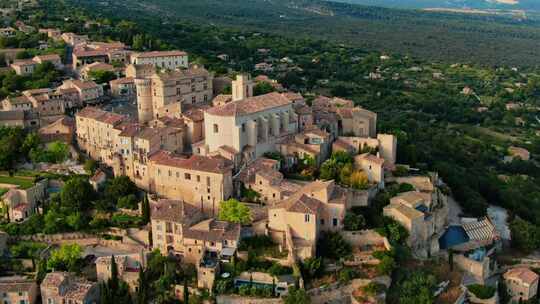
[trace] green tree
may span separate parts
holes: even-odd
[[[305,260],[302,264],[302,271],[304,278],[308,279],[308,280],[316,277],[320,275],[323,268],[322,259],[323,258],[317,257],[313,257]]]
[[[111,290],[117,290],[119,286],[118,267],[116,263],[116,261],[114,255],[112,255],[111,258],[111,263],[110,267],[111,271],[111,276],[109,279],[108,284]]]
[[[531,252],[539,248],[540,244],[540,235],[538,227],[520,218],[516,218],[511,222],[510,226],[512,238],[512,245],[521,250],[525,252]]]
[[[270,83],[266,82],[260,82],[256,84],[253,89],[253,95],[256,96],[267,94],[275,91],[275,89]]]
[[[356,231],[364,228],[366,224],[365,218],[361,215],[356,214],[351,212],[348,212],[345,217],[344,220],[344,224],[345,230],[352,231]]]
[[[48,157],[50,162],[59,163],[60,163],[66,160],[69,156],[69,147],[65,143],[58,141],[57,141],[50,143],[47,150],[49,155]]]
[[[79,266],[81,261],[82,249],[78,244],[64,244],[60,246],[60,248],[52,251],[50,257],[47,262],[48,269],[61,270],[73,272],[80,270]]]
[[[147,195],[148,194],[144,193],[142,202],[141,211],[144,225],[150,222],[151,216],[151,211],[150,206]]]
[[[61,207],[69,211],[75,212],[79,211],[83,212],[89,210],[91,207],[91,203],[95,196],[95,192],[88,180],[82,177],[74,177],[66,182],[60,193],[61,203]]]
[[[129,194],[129,195],[121,197],[118,199],[118,203],[117,205],[119,208],[130,209],[134,210],[138,208],[138,202],[137,197],[133,194]]]
[[[407,230],[398,222],[393,219],[388,217],[383,217],[384,226],[376,229],[378,233],[388,238],[391,243],[396,244],[404,244],[409,235]]]
[[[350,244],[344,239],[340,233],[336,232],[323,232],[319,241],[317,245],[319,254],[323,257],[335,260],[345,258],[351,254],[352,248]]]
[[[294,287],[289,289],[288,295],[284,297],[284,304],[310,304],[311,302],[310,296],[307,293],[304,289],[296,288],[295,289]]]
[[[138,193],[138,188],[129,177],[122,175],[123,176],[118,176],[114,178],[106,185],[105,190],[105,197],[115,204],[117,204],[119,199],[127,196],[132,194],[134,195]]]
[[[84,168],[87,173],[87,174],[91,175],[95,173],[95,172],[98,167],[98,163],[94,160],[90,158],[86,160],[84,164]]]
[[[80,212],[76,212],[76,213],[71,214],[66,217],[66,224],[74,231],[78,231],[82,229],[86,223],[84,216]]]
[[[89,71],[89,77],[94,81],[99,84],[104,84],[108,83],[112,80],[116,79],[116,75],[113,71],[100,70]]]
[[[219,219],[222,220],[231,222],[235,223],[248,224],[251,222],[251,212],[248,207],[237,200],[233,199],[229,199],[229,200],[221,202],[219,209]]]
[[[29,157],[29,154],[32,149],[36,149],[40,147],[41,143],[41,139],[40,139],[38,134],[34,132],[31,133],[27,134],[22,144],[21,150],[22,151],[20,152]]]
[[[436,286],[436,280],[434,276],[421,272],[416,271],[411,274],[402,282],[401,287],[399,292],[400,298],[399,296],[400,303],[405,304],[429,304],[434,303],[434,299],[433,292]]]
[[[144,269],[141,267],[139,267],[138,286],[139,286],[137,292],[137,303],[140,304],[148,303],[149,301],[148,284],[149,284],[146,280],[146,275]]]

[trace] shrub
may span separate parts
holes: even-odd
[[[474,294],[477,298],[482,299],[489,299],[493,297],[495,293],[495,287],[487,286],[479,284],[472,284],[474,285],[470,285],[467,287],[470,292]]]

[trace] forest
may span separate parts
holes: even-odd
[[[362,49],[381,51],[448,63],[465,62],[494,66],[506,65],[527,66],[536,66],[540,64],[540,60],[535,51],[540,48],[540,19],[531,14],[526,17],[485,14],[463,14],[414,10],[384,8],[326,1],[308,0],[297,1],[285,0],[270,1],[256,0],[252,1],[216,0],[189,1],[185,0],[153,0],[143,1],[121,0],[96,3],[88,0],[76,0],[78,4],[98,6],[100,11],[114,12],[119,17],[128,12],[133,12],[138,15],[161,15],[166,24],[173,23],[179,19],[192,21],[197,24],[205,24],[272,33],[284,36],[323,39]]]

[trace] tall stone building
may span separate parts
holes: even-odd
[[[182,105],[191,104],[200,104],[209,103],[213,97],[212,83],[213,75],[204,68],[197,66],[193,66],[188,69],[158,72],[147,78],[139,78],[135,80],[137,91],[138,114],[140,123],[146,123],[151,120],[166,116],[173,117],[178,117],[182,112]]]

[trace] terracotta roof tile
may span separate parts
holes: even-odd
[[[178,223],[190,222],[190,220],[201,214],[200,210],[196,207],[190,204],[177,200],[160,199],[157,203],[151,205],[151,218],[156,220],[160,220],[171,221]]]
[[[230,102],[224,105],[211,108],[206,111],[211,115],[224,116],[238,116],[247,115],[259,112],[278,107],[285,106],[291,104],[291,101],[281,95],[281,94],[273,92],[268,94],[252,97],[242,100]]]
[[[185,56],[189,55],[186,52],[182,51],[153,51],[149,52],[145,52],[137,54],[132,57],[137,58],[144,58],[163,57],[181,56]]]
[[[191,157],[187,158],[175,155],[167,151],[161,150],[150,156],[150,161],[158,165],[174,167],[190,170],[197,171],[217,173],[224,173],[232,170],[233,164],[229,161],[222,157],[217,156],[215,157],[208,157],[197,155],[192,155]]]

